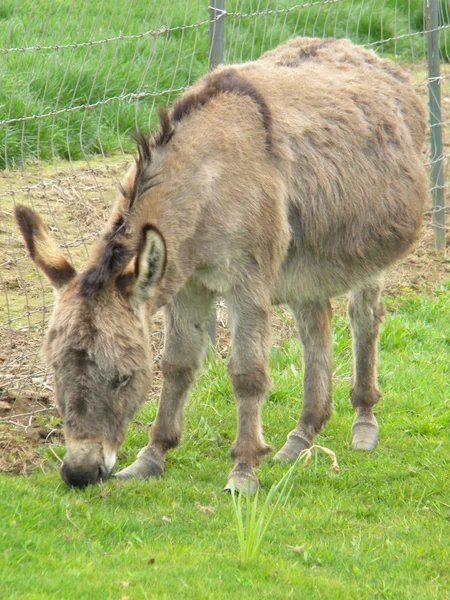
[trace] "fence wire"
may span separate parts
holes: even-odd
[[[0,402],[14,403],[19,413],[24,409],[19,398],[39,398],[40,391],[52,387],[39,355],[44,329],[53,305],[53,293],[29,260],[13,220],[13,206],[18,203],[27,204],[41,213],[76,267],[84,265],[92,243],[105,222],[118,185],[132,158],[133,145],[129,133],[136,129],[150,130],[155,123],[157,105],[170,102],[208,69],[209,21],[226,20],[225,63],[255,59],[263,52],[297,35],[346,37],[400,63],[410,73],[420,96],[427,102],[426,27],[422,0],[322,0],[297,3],[287,0],[228,0],[225,10],[212,10],[206,0],[175,0],[168,2],[105,0],[95,3],[88,0],[74,0],[63,3],[7,0],[0,5],[0,265]],[[438,27],[440,41],[443,149],[445,175],[448,171],[450,112],[450,17],[447,0],[440,3]],[[427,207],[427,218],[441,209],[449,215],[449,183],[444,183],[445,208]],[[432,167],[429,152],[423,158],[428,167]]]

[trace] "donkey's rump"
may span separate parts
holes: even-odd
[[[260,57],[259,61],[284,67],[295,68],[312,67],[317,72],[321,65],[333,70],[335,82],[341,77],[344,71],[357,73],[358,80],[364,84],[368,84],[373,79],[388,84],[391,96],[397,103],[411,133],[416,149],[420,151],[424,142],[425,130],[425,112],[421,102],[409,85],[409,75],[392,61],[379,58],[375,53],[360,46],[355,45],[346,39],[298,37],[288,41],[287,43],[267,52]]]

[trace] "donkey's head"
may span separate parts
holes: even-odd
[[[32,259],[50,281],[56,292],[56,303],[49,325],[44,346],[45,357],[54,370],[57,405],[64,422],[67,452],[61,468],[61,475],[66,483],[80,487],[109,477],[114,465],[117,451],[125,436],[126,429],[133,415],[146,398],[150,383],[151,354],[147,314],[164,272],[166,251],[164,240],[158,230],[150,225],[139,227],[133,236],[123,232],[127,229],[124,216],[119,216],[108,233],[101,240],[87,270],[78,274],[68,262],[39,216],[27,207],[16,206],[15,216]]]

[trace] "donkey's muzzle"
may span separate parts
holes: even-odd
[[[60,473],[62,478],[67,485],[80,488],[86,487],[88,485],[98,483],[105,480],[110,476],[104,464],[84,465],[78,465],[75,467],[63,462],[61,466]]]

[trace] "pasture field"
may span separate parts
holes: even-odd
[[[231,497],[221,491],[231,467],[229,452],[236,428],[235,404],[225,366],[230,349],[225,306],[219,306],[217,349],[204,364],[187,408],[185,433],[180,447],[169,454],[166,473],[161,480],[121,482],[114,480],[82,490],[70,490],[59,477],[59,460],[64,454],[61,423],[53,404],[51,378],[37,355],[54,296],[28,259],[11,216],[14,203],[29,203],[39,210],[76,266],[84,264],[92,242],[106,218],[131,152],[130,130],[152,127],[155,104],[173,100],[175,93],[129,101],[108,101],[129,94],[175,90],[190,83],[207,70],[208,23],[186,30],[182,26],[207,20],[208,1],[200,0],[185,2],[116,2],[4,0],[0,3],[0,48],[62,45],[136,34],[165,25],[173,30],[168,34],[83,47],[84,48],[0,53],[0,121],[62,110],[48,118],[12,122],[0,128],[0,284],[3,289],[0,308],[0,600],[105,600],[271,598],[450,600],[450,261],[434,252],[429,215],[418,248],[388,275],[385,299],[388,311],[380,342],[379,384],[384,396],[375,411],[380,425],[380,446],[370,455],[351,452],[351,338],[343,301],[334,302],[334,416],[316,442],[336,451],[341,473],[330,472],[328,459],[322,455],[307,469],[297,469],[288,503],[278,511],[256,563],[241,566]],[[227,57],[232,62],[254,57],[293,35],[344,35],[403,61],[426,102],[423,44],[422,0],[340,0],[336,2],[307,2],[302,10],[277,15],[229,18]],[[299,414],[302,395],[301,345],[295,337],[292,319],[282,310],[275,310],[270,361],[272,387],[263,412],[266,441],[279,450]],[[155,318],[153,338],[155,379],[148,401],[135,418],[120,453],[117,468],[130,464],[147,440],[148,425],[155,419],[160,381],[159,362],[163,337],[161,314]],[[262,487],[261,501],[288,468],[268,459],[257,471]],[[268,2],[228,0],[228,11],[244,14],[267,8]],[[448,130],[449,93],[443,84],[443,119]],[[447,29],[440,38],[444,58],[450,46]],[[441,22],[448,21],[448,3],[442,2]],[[287,0],[276,0],[277,10],[294,5]],[[99,103],[88,109],[64,110]]]
[[[188,407],[185,434],[181,446],[170,453],[167,472],[161,480],[121,482],[113,480],[78,492],[67,487],[59,480],[57,455],[62,456],[64,450],[60,442],[36,446],[40,465],[29,477],[0,474],[0,586],[2,599],[74,599],[271,598],[365,599],[379,598],[444,600],[450,598],[450,493],[448,483],[450,447],[450,348],[449,323],[450,281],[437,283],[424,294],[410,290],[401,297],[386,297],[388,312],[381,337],[380,384],[384,394],[376,412],[380,425],[380,446],[370,455],[350,451],[352,411],[349,399],[351,361],[349,329],[343,306],[337,303],[334,320],[334,416],[317,442],[336,451],[342,472],[333,474],[325,457],[294,474],[294,486],[288,503],[277,513],[257,563],[241,567],[230,496],[221,491],[230,467],[229,447],[235,433],[235,407],[224,361],[217,357],[205,364]],[[279,312],[276,341],[271,353],[270,367],[273,386],[263,412],[266,440],[279,449],[298,414],[302,389],[301,344],[291,336],[291,323]],[[138,449],[147,442],[147,424],[155,418],[156,402],[148,402],[136,418],[119,457],[120,467],[132,462]],[[267,460],[258,470],[264,495],[287,468]]]

